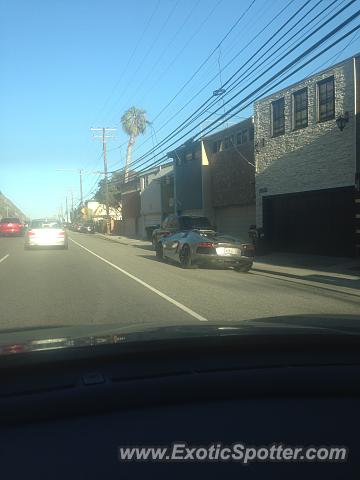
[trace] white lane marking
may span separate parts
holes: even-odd
[[[143,286],[159,296],[177,307],[191,316],[195,318],[200,321],[208,321],[207,319],[184,305],[172,298],[135,276],[102,257],[84,246],[76,241],[69,237],[71,241],[86,251],[99,259],[113,268],[119,271],[133,280],[137,282]]]
[[[11,255],[7,254],[5,256],[0,259],[0,263],[6,260],[6,259]]]

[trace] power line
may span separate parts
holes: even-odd
[[[189,13],[185,18],[179,30],[181,30],[192,17],[194,12],[200,4],[200,0],[197,0],[197,1],[192,7]],[[118,107],[119,103],[122,99],[129,85],[129,83],[128,83],[123,91],[122,90],[121,96],[118,97],[118,99],[112,107],[110,111],[111,112],[116,108]],[[113,122],[115,117],[115,115],[111,118],[111,122]],[[142,66],[141,62],[138,69],[136,73],[138,72],[140,67]],[[131,76],[135,78],[135,74]]]
[[[243,99],[231,108],[216,121],[211,123],[205,130],[208,130],[208,134],[217,128],[235,115],[249,106],[255,100],[251,98],[262,90],[261,94],[254,99],[256,100],[272,89],[280,84],[285,80],[296,73],[322,55],[331,48],[359,29],[360,25],[358,25],[354,28],[335,41],[302,65],[276,83],[272,85],[264,92],[263,89],[267,87],[269,83],[277,80],[277,78],[301,60],[307,56],[320,45],[326,41],[329,38],[342,29],[360,14],[360,11],[358,11],[320,40],[285,67],[283,68],[250,94]],[[248,105],[242,106],[239,110],[233,111],[247,101],[249,101]],[[179,138],[178,141],[188,135],[188,132],[187,134]],[[194,139],[199,136],[200,135],[195,135]],[[231,116],[228,115],[232,112],[234,112]],[[150,168],[149,164],[146,168]]]
[[[204,66],[221,46],[231,33],[234,30],[249,11],[254,4],[256,0],[252,0],[250,4],[245,10],[237,19],[221,40],[200,65],[191,76],[180,89],[172,98],[163,108],[152,121],[156,121],[159,116],[167,109],[180,94],[186,87],[194,78],[197,74]]]
[[[269,88],[261,93],[262,94],[252,100],[246,105],[235,112],[237,114],[259,99],[264,95],[268,93],[275,87],[279,85],[309,64],[318,58],[331,48],[335,46],[349,36],[355,32],[360,29],[360,24],[354,27],[354,28],[343,35],[343,36],[336,40],[303,64],[287,75],[279,81],[274,84]],[[243,100],[227,111],[227,115],[228,114],[245,101]],[[219,125],[208,132],[209,133],[220,126],[227,121],[224,119]],[[276,79],[276,76],[273,76],[272,79]],[[360,13],[360,11],[358,11],[358,16]],[[232,114],[230,118],[233,116]],[[196,138],[197,136],[193,137]]]
[[[147,92],[139,99],[140,104],[143,99],[148,93],[153,91],[154,88],[158,83],[161,78],[168,73],[168,72],[178,59],[187,47],[194,39],[199,33],[218,7],[224,0],[219,0],[215,5],[209,12],[200,25],[197,26],[195,31],[187,40],[177,55],[173,58],[171,62],[160,75],[156,79],[154,83],[148,88]],[[144,77],[137,89],[133,95],[134,98],[136,94],[140,89],[147,79],[147,77]],[[155,71],[156,67],[163,55],[163,53],[155,63],[152,67],[152,71]],[[195,10],[200,0],[194,4],[193,10]],[[189,15],[186,19],[186,22],[192,15],[192,10]],[[182,24],[181,29],[183,28],[184,24]],[[165,51],[168,49],[166,47]]]
[[[109,95],[101,108],[98,113],[96,119],[105,108],[122,80],[123,80],[123,76],[126,72],[135,55],[140,44],[158,9],[160,4],[160,0],[157,0],[157,2],[140,36],[139,37],[137,42],[119,78],[114,85]]]
[[[239,53],[241,53],[257,39],[271,24],[281,16],[285,11],[295,0],[290,0],[285,7],[282,8],[249,42],[241,49]],[[157,133],[161,130],[174,118],[190,104],[194,99],[198,97],[200,93],[206,89],[213,80],[217,78],[218,74],[217,72],[216,75],[209,81],[188,101],[163,124],[158,130],[157,128]],[[222,71],[226,69],[235,59],[233,56],[233,59],[225,65],[222,69]],[[150,141],[150,136],[145,141],[140,144],[138,148],[139,148]],[[113,149],[114,150],[122,147],[127,144],[124,141],[124,143]],[[161,112],[159,112],[156,116],[153,122],[160,116]],[[197,109],[194,113],[195,113],[199,110]],[[210,99],[213,97],[211,95]],[[186,119],[183,123],[187,121]]]
[[[261,73],[257,78],[257,80],[264,76],[268,72],[299,47],[312,36],[325,26],[340,14],[340,13],[357,0],[351,0],[348,4],[337,12],[329,19],[324,22],[317,28],[310,33],[303,39],[290,49]],[[161,141],[154,150],[150,150],[137,159],[133,164],[142,160],[148,157],[153,154],[155,150],[157,150],[167,142],[174,138],[177,134],[184,130],[192,122],[189,122],[196,112],[197,113],[204,105],[206,105],[212,97],[210,97],[207,101],[202,104],[194,113],[170,134]],[[248,84],[242,89],[234,95],[231,99],[226,101],[225,105],[227,104],[249,87],[252,84]],[[242,68],[242,67],[248,63],[248,61],[243,65],[237,69],[238,73]],[[205,120],[209,119],[211,115],[208,115]],[[222,108],[220,107],[216,109],[216,112]],[[201,125],[201,123],[197,123],[197,127]],[[233,74],[231,78],[235,77]],[[224,83],[227,84],[228,80]],[[195,118],[199,118],[199,114],[198,116]],[[175,143],[173,143],[169,146],[171,146]],[[158,154],[161,154],[163,150]],[[260,51],[261,49],[257,50]]]

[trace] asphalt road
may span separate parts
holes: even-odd
[[[128,325],[133,323],[151,325],[197,324],[201,322],[229,322],[273,316],[305,314],[345,314],[360,315],[360,295],[357,289],[337,289],[335,281],[329,289],[323,282],[315,285],[285,277],[267,275],[255,270],[247,274],[238,273],[231,270],[218,270],[206,269],[184,270],[176,265],[162,263],[156,260],[154,252],[147,246],[122,245],[105,240],[97,236],[70,233],[69,249],[65,251],[52,249],[29,251],[23,250],[23,238],[0,238],[0,329],[61,325],[112,324]]]

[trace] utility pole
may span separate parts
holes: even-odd
[[[58,168],[60,169],[56,169],[56,171],[71,172],[75,172],[79,173],[80,187],[80,200],[81,208],[83,205],[83,174],[86,173],[84,169],[80,168],[76,169],[77,168],[71,169],[73,168]],[[72,202],[72,211],[73,209],[73,200]]]
[[[110,221],[110,213],[109,200],[108,177],[107,154],[106,144],[108,140],[115,137],[112,135],[107,135],[107,132],[112,131],[116,131],[116,128],[103,127],[99,128],[91,128],[90,131],[100,131],[102,135],[95,136],[92,138],[101,139],[103,147],[104,170],[105,190],[105,194],[106,216],[106,228],[107,234],[111,234]]]
[[[80,207],[82,208],[84,204],[83,191],[83,175],[88,173],[95,174],[102,174],[103,172],[96,171],[92,170],[86,170],[82,168],[60,168],[55,170],[57,171],[70,172],[74,172],[79,173],[79,177],[80,183],[79,181],[80,189]],[[74,205],[73,190],[71,189],[71,221],[73,221],[74,211]]]
[[[83,181],[82,177],[83,173],[83,169],[79,169],[80,183],[80,197],[81,207],[83,207]]]
[[[68,205],[68,198],[67,195],[65,200],[66,202],[66,220],[67,224],[69,222],[69,218]]]

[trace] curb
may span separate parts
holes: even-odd
[[[101,234],[96,232],[95,235],[108,241],[112,241],[112,242],[130,246],[136,245],[136,244],[129,242],[124,241],[119,237],[107,236],[109,235]]]

